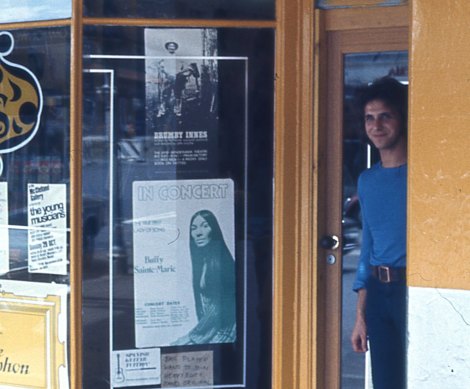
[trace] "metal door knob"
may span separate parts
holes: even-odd
[[[326,235],[320,239],[320,246],[325,249],[334,250],[338,248],[339,246],[339,240],[338,236],[334,235]]]

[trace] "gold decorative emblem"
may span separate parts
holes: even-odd
[[[35,135],[39,127],[43,101],[42,91],[39,83],[35,75],[28,69],[21,65],[13,63],[5,59],[13,50],[14,46],[14,39],[11,33],[7,32],[0,32],[0,154],[11,152],[20,148],[27,144]]]

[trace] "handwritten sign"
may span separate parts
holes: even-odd
[[[202,352],[196,352],[180,353],[166,354],[162,355],[162,387],[202,387],[206,386],[213,387],[213,351],[204,351]]]

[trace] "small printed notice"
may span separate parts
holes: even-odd
[[[8,184],[5,182],[0,182],[0,274],[9,272],[9,241],[8,218]]]
[[[66,221],[67,217],[66,200],[66,184],[28,184],[28,223],[29,227],[28,236],[28,267],[30,273],[41,273],[67,275],[67,242]]]
[[[159,348],[152,348],[150,349],[113,351],[111,376],[113,387],[124,387],[150,385],[159,385],[161,382],[161,356]]]
[[[166,354],[162,356],[162,387],[213,387],[213,351],[204,351],[202,352],[196,352],[180,353]]]

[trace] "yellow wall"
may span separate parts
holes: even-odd
[[[470,290],[470,26],[470,2],[466,0],[412,0],[412,35],[410,57],[410,114],[409,175],[408,245],[409,285]]]

